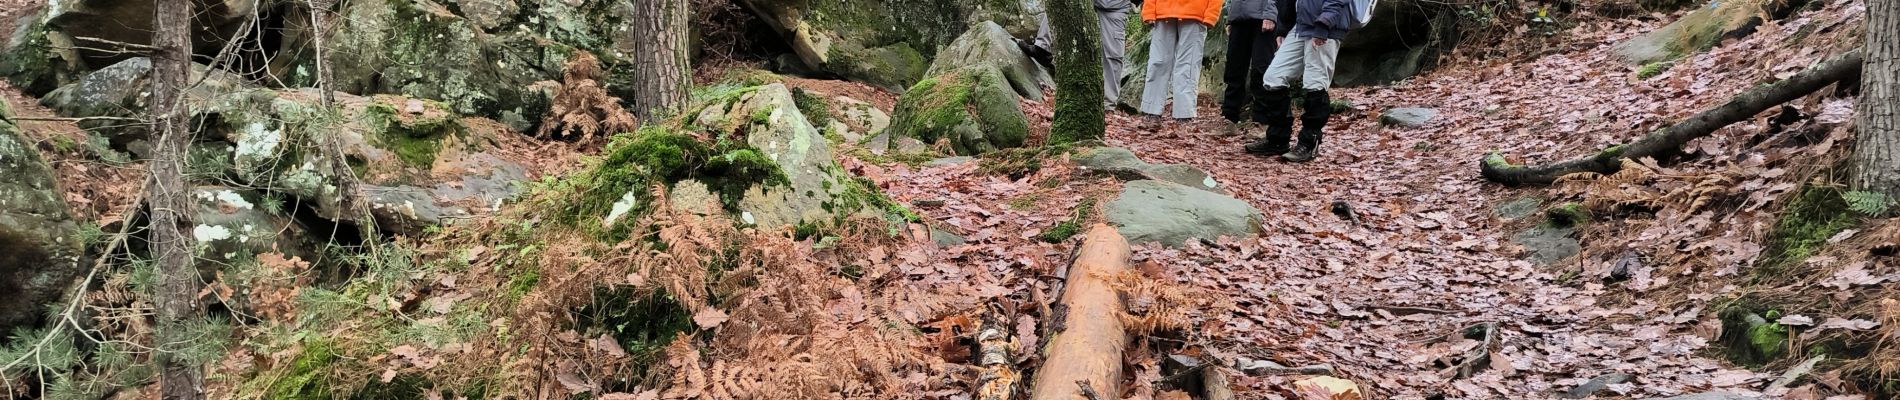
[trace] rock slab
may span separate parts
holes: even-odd
[[[1200,239],[1213,240],[1223,236],[1244,237],[1261,233],[1265,215],[1245,201],[1171,182],[1155,180],[1137,180],[1126,183],[1122,193],[1107,206],[1106,216],[1109,222],[1119,228],[1124,236],[1134,243],[1158,243],[1168,246],[1180,246],[1190,240]]]

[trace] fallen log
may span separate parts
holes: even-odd
[[[1013,354],[1016,350],[1017,344],[1010,334],[1008,322],[999,306],[993,303],[982,316],[982,323],[974,337],[976,343],[974,347],[976,366],[979,373],[975,400],[1012,400],[1018,397],[1019,384],[1021,377],[1020,372],[1015,367]]]
[[[1067,281],[1058,301],[1067,312],[1064,327],[1047,337],[1044,362],[1037,372],[1032,396],[1033,400],[1070,400],[1087,399],[1091,395],[1117,396],[1121,391],[1123,354],[1128,338],[1121,318],[1124,308],[1119,292],[1109,284],[1109,279],[1129,269],[1130,247],[1125,238],[1114,228],[1104,224],[1097,224],[1088,232],[1067,275]]]
[[[1768,109],[1800,98],[1841,80],[1859,76],[1863,63],[1862,50],[1855,49],[1831,58],[1817,66],[1775,83],[1757,87],[1735,97],[1725,104],[1706,110],[1678,123],[1658,130],[1632,143],[1611,147],[1595,154],[1554,163],[1538,165],[1513,165],[1499,152],[1490,153],[1480,161],[1481,174],[1489,180],[1510,185],[1533,184],[1548,184],[1565,175],[1582,172],[1613,174],[1619,170],[1623,159],[1649,157],[1678,148],[1690,140],[1710,134],[1725,126],[1750,118]]]

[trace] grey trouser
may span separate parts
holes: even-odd
[[[1205,40],[1208,27],[1196,21],[1186,20],[1162,20],[1155,22],[1151,28],[1148,65],[1140,111],[1145,114],[1160,115],[1171,94],[1174,101],[1173,114],[1175,118],[1194,118],[1197,114],[1198,87]]]
[[[1126,26],[1129,9],[1104,10],[1096,7],[1100,27],[1103,56],[1103,64],[1105,104],[1112,104],[1120,98],[1121,83],[1124,72],[1126,45]],[[1033,44],[1039,47],[1052,50],[1052,34],[1046,14],[1040,20],[1040,25],[1037,36],[1033,39]]]
[[[1097,9],[1101,30],[1104,56],[1103,61],[1105,104],[1112,104],[1119,101],[1124,70],[1126,47],[1126,27],[1129,10],[1123,9],[1108,11]]]
[[[1296,31],[1289,35],[1274,56],[1274,60],[1264,75],[1263,84],[1271,89],[1283,89],[1288,87],[1291,79],[1297,76],[1302,77],[1303,88],[1309,91],[1327,90],[1330,86],[1335,69],[1336,58],[1339,50],[1339,40],[1327,40],[1324,45],[1316,45],[1300,32]]]

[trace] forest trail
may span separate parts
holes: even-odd
[[[1596,272],[1609,266],[1586,265],[1580,278],[1575,260],[1542,266],[1520,258],[1526,250],[1509,238],[1539,224],[1555,201],[1543,201],[1543,190],[1515,190],[1482,180],[1475,160],[1498,148],[1548,161],[1614,143],[1722,101],[1753,83],[1801,69],[1830,53],[1775,44],[1808,24],[1838,27],[1849,7],[1834,6],[1814,19],[1803,18],[1684,61],[1681,66],[1647,76],[1614,58],[1610,44],[1655,27],[1644,23],[1618,22],[1552,46],[1565,49],[1527,62],[1451,66],[1397,85],[1339,90],[1334,97],[1353,101],[1355,110],[1335,117],[1318,161],[1299,165],[1240,151],[1249,138],[1223,135],[1218,112],[1204,95],[1198,121],[1148,132],[1127,112],[1110,112],[1107,145],[1128,148],[1147,162],[1188,164],[1209,172],[1228,192],[1265,212],[1264,235],[1178,249],[1138,246],[1134,261],[1150,263],[1149,274],[1168,277],[1231,302],[1225,309],[1207,311],[1197,336],[1214,339],[1208,350],[1231,363],[1235,356],[1279,361],[1290,366],[1324,363],[1392,398],[1553,398],[1601,376],[1600,395],[1659,397],[1714,391],[1757,393],[1775,376],[1740,368],[1720,359],[1719,321],[1709,315],[1710,301],[1734,287],[1642,293],[1671,279],[1639,266],[1638,292],[1607,288]],[[1112,179],[1044,188],[1034,184],[1039,175],[1015,181],[983,174],[967,163],[868,173],[898,200],[945,199],[948,205],[919,208],[927,216],[984,231],[969,245],[995,257],[1018,252],[1041,227],[1068,217],[1072,206],[1114,195]],[[1389,107],[1435,107],[1438,117],[1420,128],[1383,125],[1378,114]],[[1480,342],[1461,338],[1461,329],[1496,323],[1496,354],[1481,360],[1464,359]],[[1236,383],[1262,392],[1289,383],[1277,377],[1243,377]],[[1702,141],[1712,152],[1745,132],[1730,131]],[[1345,202],[1359,215],[1358,224],[1334,214],[1333,203]],[[1047,105],[1029,104],[1032,119],[1048,117]],[[1520,211],[1506,219],[1499,207],[1515,200]],[[1059,252],[1043,247],[1043,260],[1059,260]],[[1474,372],[1468,377],[1455,376],[1461,367]]]

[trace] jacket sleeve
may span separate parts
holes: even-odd
[[[1345,19],[1339,18],[1350,12],[1350,0],[1324,0],[1323,7],[1316,23],[1323,25],[1328,28],[1339,29],[1348,27],[1333,25]]]
[[[1259,3],[1259,10],[1254,11],[1254,15],[1259,19],[1265,21],[1273,21],[1278,25],[1277,1],[1292,1],[1290,0],[1261,0]]]
[[[1225,0],[1206,0],[1205,9],[1206,15],[1212,17],[1205,21],[1208,26],[1214,26],[1220,19],[1222,9],[1225,5]]]

